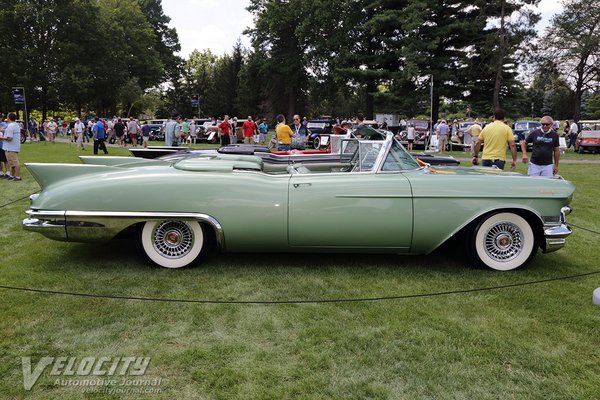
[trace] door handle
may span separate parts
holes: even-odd
[[[301,186],[310,186],[313,184],[311,183],[294,183],[293,186],[295,188],[297,188]]]

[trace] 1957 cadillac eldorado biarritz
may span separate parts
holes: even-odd
[[[540,249],[546,253],[561,249],[571,231],[565,221],[575,185],[559,177],[550,179],[534,178],[493,168],[475,167],[433,167],[418,163],[389,132],[376,130],[376,134],[345,140],[339,158],[307,156],[288,157],[285,163],[271,161],[272,157],[216,153],[164,160],[132,157],[81,157],[83,164],[26,164],[43,190],[32,197],[29,217],[23,221],[24,228],[61,241],[86,242],[108,241],[127,234],[134,235],[145,255],[154,263],[166,268],[180,268],[196,263],[214,242],[219,251],[238,252],[336,252],[428,254],[457,234],[463,238],[466,250],[475,265],[506,271],[526,266]]]

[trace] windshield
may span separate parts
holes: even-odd
[[[600,130],[600,122],[595,123],[593,122],[585,122],[587,123],[582,123],[582,130]]]
[[[352,161],[353,167],[352,172],[376,172],[381,165],[381,171],[390,172],[396,172],[415,169],[419,168],[419,164],[414,159],[397,140],[392,137],[390,133],[385,140],[372,140],[374,139],[348,141],[348,148],[353,148],[355,152]]]
[[[308,122],[307,127],[309,129],[311,128],[324,129],[326,125],[326,123],[320,123]]]
[[[392,171],[398,171],[409,170],[419,168],[418,164],[415,160],[404,148],[398,141],[394,139],[390,150],[383,165],[382,170],[387,172]]]
[[[414,129],[423,130],[428,130],[429,128],[429,123],[428,121],[418,120],[412,120],[408,123],[411,124],[416,128]]]
[[[527,130],[533,128],[539,127],[542,125],[538,122],[516,122],[515,125],[514,129],[517,130]]]
[[[600,130],[596,131],[582,131],[581,133],[581,137],[584,138],[600,138]]]

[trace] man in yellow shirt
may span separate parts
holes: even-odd
[[[506,158],[506,148],[508,143],[512,157],[511,171],[516,168],[517,152],[512,129],[504,123],[506,112],[502,109],[497,109],[494,113],[494,122],[488,125],[482,130],[476,143],[473,155],[473,164],[478,165],[478,155],[482,142],[484,145],[482,160],[482,166],[491,166],[496,165],[499,169],[504,169]]]
[[[276,117],[278,124],[276,127],[276,135],[278,143],[278,151],[286,151],[291,150],[291,145],[292,137],[294,137],[294,134],[290,127],[286,123],[286,119],[284,115],[280,114]]]

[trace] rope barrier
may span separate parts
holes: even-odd
[[[471,293],[526,286],[558,281],[587,277],[600,274],[600,271],[593,271],[574,275],[551,278],[489,287],[476,288],[448,291],[391,296],[359,298],[323,299],[291,300],[256,301],[250,300],[246,301],[242,300],[220,300],[198,299],[180,299],[113,295],[41,289],[4,285],[0,285],[0,289],[38,293],[60,295],[109,299],[118,300],[128,300],[162,302],[183,303],[195,303],[229,305],[286,305],[320,303],[351,303],[402,300],[406,299],[432,297]]]

